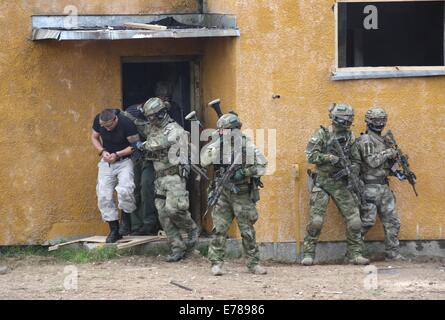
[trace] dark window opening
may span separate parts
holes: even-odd
[[[172,103],[180,109],[176,114],[176,121],[188,130],[190,129],[190,123],[185,122],[184,117],[191,111],[190,82],[190,64],[187,60],[183,62],[123,62],[122,67],[123,93],[123,106],[124,110],[130,106],[143,103],[155,96],[155,90],[157,82],[166,82],[170,84],[172,97],[171,97]]]
[[[382,67],[405,66],[444,66],[444,2],[432,1],[421,2],[417,1],[414,2],[388,2],[338,3],[338,67]],[[365,29],[364,20],[369,14],[364,12],[364,8],[369,5],[377,7],[378,29]]]

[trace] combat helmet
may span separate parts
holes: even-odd
[[[151,98],[146,102],[142,108],[144,114],[150,122],[162,121],[166,116],[167,115],[166,104],[159,98]]]
[[[329,109],[329,115],[330,119],[332,119],[334,125],[336,125],[344,128],[348,128],[352,125],[354,118],[354,111],[352,107],[350,105],[342,103],[334,103]]]
[[[386,124],[388,116],[384,109],[379,107],[374,107],[369,109],[366,113],[365,117],[365,121],[369,129],[373,130],[371,131],[381,132],[384,128]]]
[[[221,130],[222,129],[240,129],[242,125],[242,124],[239,118],[236,114],[232,113],[229,113],[222,115],[217,122],[217,128]]]

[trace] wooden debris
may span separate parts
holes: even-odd
[[[128,22],[130,23],[124,23],[124,27],[130,28],[133,29],[137,29],[154,30],[166,30],[167,28],[166,26],[150,24],[138,23],[132,23]]]
[[[164,236],[126,236],[114,244],[109,245],[116,245],[118,250],[123,249],[129,248],[135,246],[151,242],[161,241],[167,238]],[[94,236],[92,237],[84,238],[71,241],[63,243],[49,247],[48,251],[53,251],[58,249],[63,246],[78,243],[93,243],[106,244],[106,236]]]
[[[180,288],[185,290],[193,292],[192,291],[194,290],[190,288],[182,285],[174,281],[170,281],[170,284],[174,285]]]

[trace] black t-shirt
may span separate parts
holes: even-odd
[[[95,118],[93,124],[93,130],[99,133],[101,137],[103,142],[103,146],[108,152],[113,153],[120,151],[130,146],[127,137],[133,136],[138,134],[137,129],[133,122],[124,116],[118,114],[118,123],[116,127],[111,131],[109,131],[104,128],[100,126],[99,119],[99,113]]]

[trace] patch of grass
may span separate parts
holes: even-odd
[[[51,252],[48,252],[47,247],[41,246],[16,246],[0,247],[0,258],[23,258],[35,256],[40,257],[53,257],[60,261],[78,264],[94,262],[100,262],[130,255],[134,253],[132,249],[122,250],[118,252],[116,246],[106,246],[93,249],[88,249],[73,245],[71,246],[67,246]]]
[[[94,262],[100,262],[118,258],[124,255],[128,254],[128,252],[118,252],[116,247],[112,246],[106,246],[93,249],[89,249],[81,248],[73,246],[68,246],[59,249],[51,253],[55,257],[60,260],[72,263],[78,264]]]
[[[47,248],[40,246],[6,246],[4,247],[0,247],[0,258],[5,257],[16,257],[37,256],[48,256],[49,254],[47,250]]]

